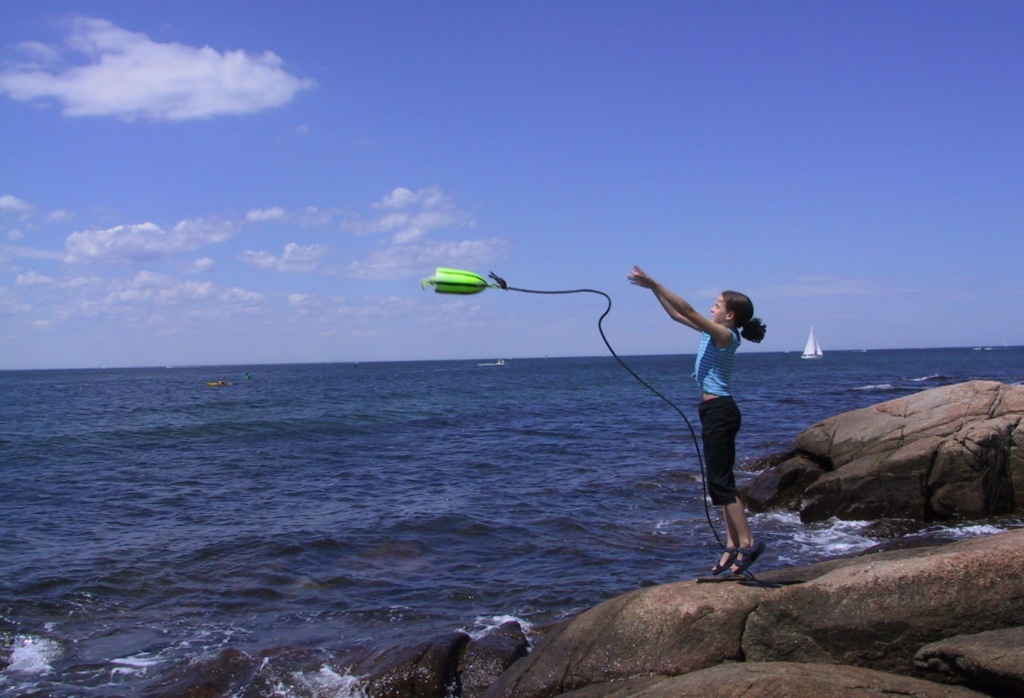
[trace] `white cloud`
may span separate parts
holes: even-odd
[[[471,227],[476,223],[469,214],[458,209],[450,197],[446,196],[438,187],[431,187],[414,192],[408,189],[400,187],[395,189],[372,207],[386,211],[380,217],[372,220],[356,222],[349,227],[360,233],[369,234],[383,233],[390,235],[391,242],[398,245],[409,244],[422,238],[431,231],[455,226],[464,227]]]
[[[195,260],[192,265],[191,270],[194,273],[200,273],[208,271],[213,268],[214,264],[215,264],[213,260],[207,257],[206,257]]]
[[[261,294],[234,287],[230,288],[221,288],[210,282],[201,282],[190,280],[183,281],[169,276],[144,270],[137,273],[129,282],[116,282],[105,299],[104,305],[109,308],[125,305],[138,306],[148,304],[171,306],[187,304],[192,305],[198,304],[213,312],[220,303],[255,302],[263,299]]]
[[[374,280],[396,280],[422,277],[427,272],[432,272],[435,266],[462,266],[474,268],[490,263],[505,253],[508,243],[503,240],[467,240],[455,242],[441,242],[425,245],[410,245],[396,246],[377,251],[364,260],[351,263],[349,267],[350,276],[361,279]]]
[[[58,251],[33,247],[17,246],[12,246],[5,249],[0,249],[0,255],[9,254],[11,258],[18,257],[18,258],[44,260],[58,262],[65,259],[66,255]]]
[[[372,205],[377,208],[404,208],[413,204],[420,198],[417,194],[406,188],[399,187],[396,188],[380,202]]]
[[[294,242],[285,245],[281,257],[276,257],[268,252],[247,250],[241,256],[242,260],[258,268],[286,272],[307,272],[315,270],[320,262],[329,252],[328,248],[323,245],[300,245]]]
[[[207,46],[198,48],[176,43],[157,43],[144,34],[122,29],[104,19],[78,18],[70,22],[66,45],[85,59],[80,65],[56,64],[62,56],[56,50],[36,42],[23,42],[20,46],[26,61],[0,73],[0,90],[19,101],[56,100],[67,116],[115,116],[130,120],[138,118],[173,121],[207,118],[227,114],[248,114],[287,104],[300,91],[314,86],[314,81],[296,77],[283,70],[281,59],[271,51],[253,56],[243,51],[219,52]]]
[[[266,209],[256,209],[249,211],[246,215],[247,222],[256,222],[279,221],[286,220],[288,214],[284,209],[277,207]]]
[[[250,223],[294,223],[305,228],[321,227],[330,224],[339,214],[339,210],[330,208],[324,210],[314,206],[308,206],[301,209],[289,211],[279,207],[274,207],[266,209],[253,209],[246,214],[246,221]]]
[[[75,262],[88,260],[103,261],[137,261],[163,258],[185,251],[195,250],[204,245],[221,242],[231,238],[235,233],[235,226],[231,223],[214,219],[195,219],[180,222],[168,231],[151,222],[129,225],[120,225],[107,229],[72,232],[65,241],[66,261]]]
[[[22,218],[30,216],[35,209],[32,205],[12,195],[2,195],[0,198],[0,214],[9,215]]]
[[[11,291],[8,287],[0,286],[0,315],[9,314],[19,314],[31,311],[32,307]]]
[[[31,271],[25,274],[21,274],[16,277],[16,285],[21,286],[48,286],[53,284],[53,280],[51,278],[33,271]]]
[[[860,278],[854,278],[826,275],[805,275],[779,285],[769,290],[770,294],[775,297],[790,298],[800,298],[804,297],[817,298],[828,296],[863,296],[884,295],[894,292],[893,287],[889,281],[880,279]]]
[[[264,296],[257,292],[250,291],[237,287],[233,287],[220,292],[220,299],[227,302],[246,303],[253,303],[264,300]]]
[[[39,69],[52,65],[60,63],[61,59],[60,53],[52,47],[40,42],[34,41],[24,41],[17,44],[17,48],[24,61],[20,65],[22,70]]]

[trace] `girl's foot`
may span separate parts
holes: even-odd
[[[719,563],[712,568],[712,574],[717,575],[729,569],[733,564],[735,562],[740,549],[729,547],[723,549],[722,557],[720,559]]]
[[[735,549],[736,554],[735,558],[736,564],[732,566],[732,574],[743,574],[750,567],[751,567],[764,551],[766,546],[763,541],[758,540],[748,548],[739,548]]]

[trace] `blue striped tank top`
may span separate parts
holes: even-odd
[[[693,376],[700,386],[702,392],[719,396],[730,396],[729,387],[735,354],[741,342],[738,330],[734,328],[730,330],[733,336],[733,341],[728,347],[722,348],[717,347],[708,333],[702,332],[701,342],[696,357],[695,368]]]

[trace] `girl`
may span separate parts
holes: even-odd
[[[708,319],[686,301],[654,280],[635,265],[627,277],[632,284],[650,289],[672,319],[702,333],[696,360],[694,375],[702,391],[702,399],[698,409],[701,422],[703,447],[707,471],[707,487],[712,503],[722,507],[727,531],[727,543],[720,560],[711,570],[716,575],[728,570],[735,574],[744,573],[765,550],[765,542],[753,538],[748,526],[743,503],[738,497],[734,472],[735,454],[735,438],[741,424],[740,412],[730,393],[729,386],[735,353],[743,338],[758,343],[764,338],[766,327],[760,319],[753,317],[753,304],[747,296],[733,291],[723,292],[717,299]]]

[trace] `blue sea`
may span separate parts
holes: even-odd
[[[699,430],[691,355],[623,357],[629,367],[683,411],[681,416],[610,357],[379,363],[0,372],[0,696],[136,696],[160,677],[174,676],[228,648],[251,654],[288,647],[321,657],[308,671],[282,675],[267,696],[358,696],[358,678],[333,659],[352,649],[405,645],[463,630],[477,637],[506,620],[517,620],[529,633],[639,586],[704,575],[719,555],[706,512],[694,440],[685,417]],[[829,352],[822,360],[802,361],[798,353],[740,353],[733,384],[744,419],[738,443],[742,464],[788,449],[799,432],[826,416],[972,378],[1024,383],[1024,348],[1012,348]],[[875,546],[864,521],[804,525],[794,516],[772,513],[752,517],[754,532],[769,544],[759,570],[810,562]],[[956,538],[981,535],[1023,525],[1019,518],[933,528]]]

